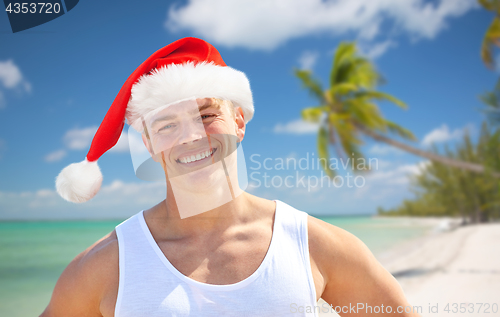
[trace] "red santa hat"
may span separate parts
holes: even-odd
[[[60,196],[69,201],[79,203],[87,201],[94,197],[101,187],[102,175],[97,163],[98,159],[118,142],[126,119],[128,124],[138,131],[142,133],[142,125],[139,119],[147,113],[165,105],[176,101],[193,97],[198,98],[213,97],[232,101],[235,107],[241,107],[243,111],[245,122],[250,122],[254,112],[252,95],[249,82],[244,73],[227,66],[217,50],[210,44],[200,39],[190,37],[178,40],[158,50],[142,63],[128,78],[120,90],[103,120],[94,137],[86,157],[84,161],[72,164],[63,169],[56,179],[56,189]]]

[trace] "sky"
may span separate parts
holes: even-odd
[[[328,1],[278,0],[106,1],[86,0],[58,19],[25,31],[12,33],[6,13],[0,14],[0,135],[0,220],[25,219],[67,219],[126,218],[165,199],[165,182],[145,182],[135,176],[126,136],[127,125],[118,144],[98,160],[104,179],[100,193],[88,203],[74,204],[65,201],[55,193],[54,179],[66,165],[84,160],[96,130],[127,77],[156,50],[180,38],[194,36],[208,41],[218,49],[227,65],[244,72],[250,80],[256,113],[248,126],[242,146],[245,154],[249,184],[246,191],[268,199],[277,199],[314,215],[355,215],[376,213],[377,207],[390,208],[413,196],[410,185],[412,175],[418,174],[428,161],[366,138],[362,150],[373,164],[371,173],[359,175],[347,170],[338,172],[345,184],[337,187],[326,181],[321,183],[321,170],[315,167],[317,126],[303,122],[299,115],[303,108],[317,105],[292,72],[298,68],[310,69],[326,88],[334,51],[341,41],[357,41],[360,53],[371,59],[386,81],[379,89],[407,102],[409,109],[403,110],[390,103],[379,103],[382,113],[389,119],[411,130],[418,139],[413,146],[427,150],[432,144],[453,146],[467,130],[476,136],[484,118],[479,110],[482,106],[478,96],[494,86],[497,74],[483,66],[479,52],[482,38],[493,16],[476,5],[476,0],[346,0]],[[283,166],[278,163],[288,160],[303,166]]]

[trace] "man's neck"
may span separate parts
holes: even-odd
[[[169,236],[179,238],[194,236],[205,236],[223,231],[232,226],[240,224],[250,220],[254,217],[252,205],[256,197],[243,192],[233,200],[214,209],[186,218],[181,218],[173,193],[171,191],[167,193],[167,198],[159,204],[153,208],[154,220],[165,232],[169,232]]]

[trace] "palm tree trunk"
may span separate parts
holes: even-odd
[[[329,125],[327,125],[329,130],[329,142],[334,145],[335,150],[338,157],[342,160],[346,159],[344,154],[338,142],[337,141],[338,137],[336,137],[335,132],[335,130]]]
[[[486,169],[482,165],[474,163],[460,161],[443,156],[439,155],[413,147],[403,143],[392,139],[366,128],[360,124],[356,124],[356,127],[365,134],[374,139],[385,143],[398,148],[405,151],[421,157],[447,165],[480,173],[484,173]],[[500,173],[494,172],[491,174],[496,178],[500,178]]]

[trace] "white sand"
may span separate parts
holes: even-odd
[[[436,232],[428,236],[419,238],[405,243],[377,256],[381,263],[395,276],[402,287],[411,306],[422,306],[422,316],[500,316],[500,224],[487,224],[467,226],[453,229],[453,224],[449,226],[442,224],[441,229],[452,229],[445,232]],[[460,306],[461,302],[463,308],[466,312],[460,314]],[[332,314],[320,314],[320,316],[335,316]],[[484,310],[489,304],[489,313]],[[444,311],[448,303],[449,311]],[[499,309],[496,313],[492,309]],[[477,303],[483,303],[482,307]]]

